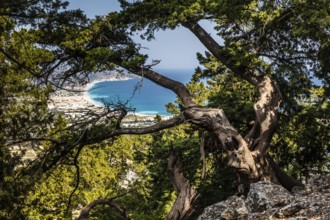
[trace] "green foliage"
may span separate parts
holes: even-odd
[[[0,125],[1,129],[0,136],[0,159],[1,163],[0,172],[0,219],[18,219],[23,218],[21,210],[25,202],[25,196],[40,177],[40,166],[31,173],[26,169],[30,163],[26,154],[33,150],[37,153],[44,147],[48,149],[47,144],[43,143],[39,143],[34,139],[49,139],[58,137],[64,122],[60,115],[54,115],[48,108],[48,99],[54,88],[44,82],[49,79],[41,77],[50,75],[53,70],[49,69],[47,65],[56,58],[49,48],[50,45],[44,45],[40,44],[38,36],[35,32],[41,32],[40,27],[48,22],[50,18],[59,19],[65,14],[69,16],[70,12],[56,13],[68,4],[57,1],[50,1],[40,1],[35,5],[31,5],[29,1],[6,1],[1,3],[0,10],[1,17],[0,22],[1,29],[0,34],[0,63]]]
[[[29,194],[24,206],[23,213],[27,219],[55,219],[53,218],[61,219],[72,218],[72,215],[78,216],[82,207],[99,198],[112,198],[132,190],[136,190],[122,196],[114,201],[127,207],[128,213],[133,216],[140,214],[138,209],[132,209],[132,207],[138,207],[139,197],[145,194],[143,184],[146,173],[146,168],[140,164],[133,163],[133,156],[132,152],[144,150],[151,139],[147,137],[122,136],[112,144],[101,143],[97,145],[86,146],[80,153],[78,162],[79,172],[79,185],[72,197],[71,204],[68,204],[69,198],[75,187],[78,180],[77,171],[75,166],[67,164],[62,164],[48,176],[41,180]],[[92,215],[93,219],[118,219],[117,211],[112,210],[110,207],[106,206],[93,210]],[[131,207],[130,204],[137,205]],[[113,216],[112,218],[104,216]]]
[[[299,178],[305,179],[314,174],[318,174],[329,171],[329,139],[330,135],[328,130],[329,122],[329,107],[328,100],[324,96],[324,89],[316,89],[311,91],[311,97],[299,100],[300,104],[294,115],[288,114],[284,112],[282,113],[279,128],[277,133],[273,140],[273,153],[275,157],[283,167],[285,167],[290,174]]]
[[[0,42],[1,46],[0,63],[1,61],[0,70],[0,125],[1,129],[0,136],[0,159],[1,163],[0,170],[0,218],[4,219],[9,218],[19,218],[20,214],[18,211],[24,200],[23,196],[28,190],[26,186],[34,180],[20,179],[18,175],[21,167],[26,162],[21,160],[27,150],[18,150],[21,148],[30,149],[34,146],[25,145],[24,141],[43,134],[49,130],[49,126],[55,116],[47,111],[47,97],[52,90],[51,87],[40,87],[33,77],[30,72],[35,69],[44,61],[48,59],[49,55],[33,44],[30,38],[23,42],[21,36],[13,31],[15,22],[7,16],[1,16],[1,24],[7,32],[0,32]],[[28,36],[26,30],[22,28],[21,33],[24,38]],[[27,68],[23,69],[19,62],[24,62]]]
[[[271,153],[278,163],[292,175],[301,178],[308,178],[309,174],[329,172],[329,54],[330,2],[325,0],[256,1],[222,0],[155,0],[131,1],[119,0],[124,10],[90,20],[80,11],[65,10],[68,3],[57,0],[39,0],[32,4],[30,0],[3,1],[0,7],[0,156],[0,219],[59,219],[72,218],[73,213],[97,198],[110,198],[120,195],[115,201],[125,207],[132,219],[161,219],[165,217],[177,196],[167,174],[167,161],[169,149],[180,152],[185,163],[185,175],[198,190],[201,195],[196,205],[197,213],[207,205],[223,199],[232,194],[236,185],[235,176],[232,171],[225,167],[226,157],[212,136],[190,125],[185,125],[144,136],[124,136],[84,147],[74,165],[74,158],[78,150],[75,144],[82,136],[88,141],[102,140],[116,125],[116,121],[107,119],[107,125],[88,126],[88,138],[81,135],[82,127],[67,129],[69,124],[61,114],[55,114],[47,108],[49,97],[57,86],[62,85],[87,83],[89,73],[114,70],[120,66],[133,70],[145,64],[148,57],[139,53],[140,45],[135,44],[130,37],[138,31],[143,31],[141,37],[152,41],[155,31],[172,29],[205,19],[211,20],[215,25],[215,30],[224,43],[219,50],[233,67],[271,75],[278,83],[284,99],[279,112],[280,119],[278,129],[272,141]],[[192,81],[187,86],[198,104],[223,109],[234,127],[242,134],[246,134],[254,117],[253,105],[257,97],[255,89],[249,84],[236,76],[210,53],[196,55],[201,65],[197,69]],[[108,207],[100,206],[92,211],[92,219],[120,219],[119,213]],[[32,149],[38,154],[35,163],[22,159],[27,150],[13,151],[13,146]],[[203,164],[200,159],[200,147],[204,140],[206,176],[202,177]],[[172,104],[167,105],[170,112],[177,114],[184,109],[178,100],[179,108]],[[79,178],[79,187],[74,190]],[[67,204],[72,192],[71,203]]]

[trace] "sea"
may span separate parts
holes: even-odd
[[[176,94],[169,90],[160,86],[149,80],[144,78],[131,78],[133,79],[128,79],[116,81],[103,81],[95,83],[88,91],[89,96],[96,104],[101,106],[104,105],[122,103],[129,108],[134,109],[134,113],[146,115],[159,115],[170,116],[171,114],[167,112],[165,106],[167,103],[174,102],[176,98]],[[184,70],[155,70],[165,76],[185,84],[189,82],[194,72],[193,68]]]

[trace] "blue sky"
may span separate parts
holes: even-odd
[[[159,69],[194,69],[198,64],[196,57],[196,52],[200,52],[204,53],[205,49],[204,47],[191,32],[184,28],[178,28],[175,30],[160,31],[155,34],[156,39],[150,42],[141,40],[138,36],[134,39],[148,49],[141,51],[149,55],[150,60],[161,60],[161,63],[156,67]],[[115,0],[69,0],[70,4],[69,9],[75,9],[79,8],[85,12],[88,17],[92,18],[97,15],[105,15],[109,12],[117,10],[120,10],[119,3]],[[212,32],[211,23],[204,23],[205,28],[210,32]]]

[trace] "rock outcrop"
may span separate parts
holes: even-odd
[[[252,184],[251,185],[250,191],[246,197],[239,197],[235,195],[226,200],[212,205],[204,209],[204,211],[198,220],[262,220],[270,219],[293,220],[330,220],[330,174],[320,177],[316,177],[312,179],[306,184],[305,188],[294,188],[292,193],[280,186],[267,182],[260,182]]]

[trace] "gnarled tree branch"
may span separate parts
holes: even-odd
[[[125,209],[113,201],[113,199],[98,199],[96,200],[95,200],[89,204],[82,210],[80,216],[76,219],[79,220],[92,220],[92,218],[90,218],[90,212],[95,206],[102,205],[107,205],[117,210],[122,217],[126,220],[130,220],[130,219],[127,214]]]
[[[116,128],[111,132],[103,136],[95,138],[91,138],[87,140],[87,144],[92,144],[97,143],[104,140],[121,135],[126,134],[138,135],[145,134],[153,133],[158,131],[176,126],[180,124],[184,123],[185,119],[183,115],[178,115],[178,116],[165,120],[153,125],[147,127],[135,128]]]
[[[204,45],[213,55],[229,69],[235,74],[251,83],[257,90],[259,94],[259,100],[255,103],[254,108],[256,115],[256,126],[259,126],[260,130],[258,138],[258,143],[254,149],[258,154],[260,153],[264,155],[266,151],[269,146],[270,141],[276,128],[278,119],[278,109],[282,99],[282,96],[278,87],[273,79],[269,75],[263,74],[256,70],[253,70],[245,66],[236,66],[231,60],[228,56],[223,53],[223,49],[201,26],[196,22],[188,22],[183,25],[191,31]]]

